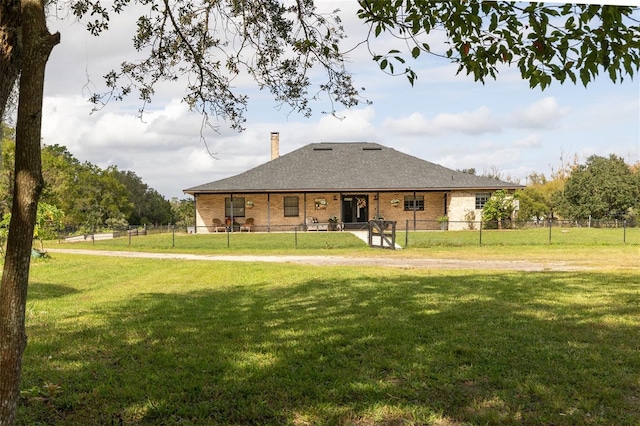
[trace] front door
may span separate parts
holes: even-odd
[[[361,223],[367,223],[369,219],[368,216],[368,195],[343,195],[342,200],[342,221],[345,225],[347,227],[359,228]],[[353,224],[350,227],[349,224]]]

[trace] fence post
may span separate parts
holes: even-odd
[[[482,246],[482,232],[483,222],[481,219],[479,222],[479,246]]]
[[[548,222],[549,228],[548,240],[548,244],[551,244],[552,236],[552,218],[549,218]]]
[[[175,224],[173,224],[172,226],[171,224],[172,234],[172,247],[175,247]]]
[[[230,233],[229,228],[228,226],[226,230],[227,242],[227,248],[230,248]]]
[[[409,221],[407,218],[405,225],[405,247],[408,247],[409,241]]]
[[[297,249],[298,247],[298,228],[296,225],[294,228],[294,248]]]
[[[627,222],[626,218],[623,222],[623,243],[626,244],[626,228]]]

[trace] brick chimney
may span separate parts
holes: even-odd
[[[279,157],[279,132],[271,132],[271,160],[273,160]]]

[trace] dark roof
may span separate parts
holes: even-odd
[[[310,144],[240,174],[227,178],[186,189],[184,193],[277,192],[313,192],[398,191],[424,191],[428,190],[483,189],[490,190],[523,188],[515,184],[455,171],[375,143],[358,142],[360,143],[318,143]]]

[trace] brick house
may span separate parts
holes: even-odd
[[[314,219],[325,224],[330,217],[335,217],[347,228],[356,228],[375,218],[397,221],[399,226],[408,220],[412,227],[419,229],[439,229],[437,218],[447,215],[449,219],[449,229],[466,229],[470,211],[479,221],[481,210],[493,191],[501,189],[513,192],[523,186],[490,178],[458,172],[375,143],[312,143],[280,157],[278,133],[271,133],[271,161],[234,176],[186,189],[185,193],[194,196],[196,208],[196,233],[215,232],[215,222],[233,219],[234,223],[243,224],[248,217],[253,219],[256,230],[292,229],[296,225],[306,230],[306,225]]]

